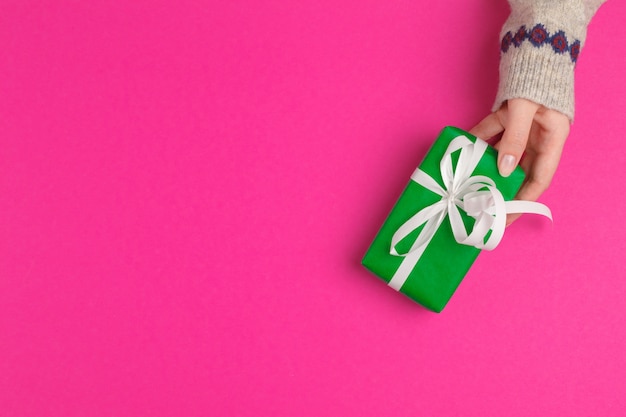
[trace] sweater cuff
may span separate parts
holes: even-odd
[[[551,44],[536,46],[529,42],[524,42],[516,47],[511,46],[508,50],[502,52],[500,63],[500,78],[498,91],[493,109],[498,110],[506,100],[514,98],[524,98],[565,114],[572,122],[574,117],[574,61],[570,53],[556,53]]]

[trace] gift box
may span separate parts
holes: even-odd
[[[481,140],[458,128],[445,127],[415,172],[362,260],[363,265],[394,288],[431,310],[441,312],[482,250],[494,248],[500,240],[504,231],[507,212],[533,212],[550,217],[549,209],[538,203],[505,201],[513,199],[524,180],[524,171],[518,166],[509,177],[501,177],[497,168],[497,151]]]

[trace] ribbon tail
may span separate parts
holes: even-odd
[[[388,285],[396,291],[400,291],[400,290],[408,278],[409,274],[410,274],[421,257],[427,246],[427,245],[422,245],[416,250],[405,256],[402,262],[399,267],[394,274]]]
[[[399,292],[419,260],[446,216],[446,212],[444,211],[439,214],[439,216],[430,218],[424,226],[422,233],[427,237],[424,239],[418,239],[410,250],[408,254],[405,255],[403,260],[389,282],[388,285]]]
[[[517,200],[514,200],[505,202],[506,208],[506,213],[517,213],[538,214],[553,220],[552,217],[551,210],[545,205],[541,203],[537,202]]]
[[[397,256],[404,256],[408,254],[425,241],[429,241],[431,236],[435,233],[436,229],[432,230],[432,220],[442,216],[445,212],[446,202],[440,201],[430,206],[426,207],[413,216],[402,225],[397,230],[392,237],[390,250],[390,254]],[[417,238],[409,252],[400,254],[396,249],[396,245],[411,233],[422,225],[424,223],[424,228]]]

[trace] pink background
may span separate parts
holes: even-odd
[[[509,229],[500,248],[481,255],[442,315],[431,313],[390,289],[359,265],[360,258],[439,129],[448,124],[468,128],[488,113],[496,88],[500,28],[509,10],[504,0],[458,0],[449,2],[324,0],[306,1],[57,1],[3,1],[0,12],[0,416],[317,416],[321,415],[396,416],[623,416],[626,411],[626,302],[623,175],[626,101],[625,2],[609,1],[594,19],[577,68],[577,117],[556,179],[542,200],[554,210],[555,223],[526,217]]]

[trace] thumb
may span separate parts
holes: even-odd
[[[512,99],[507,102],[506,128],[498,145],[498,167],[500,174],[504,177],[508,177],[516,167],[526,147],[528,140],[530,131],[535,114],[539,108],[539,104],[523,99]]]

